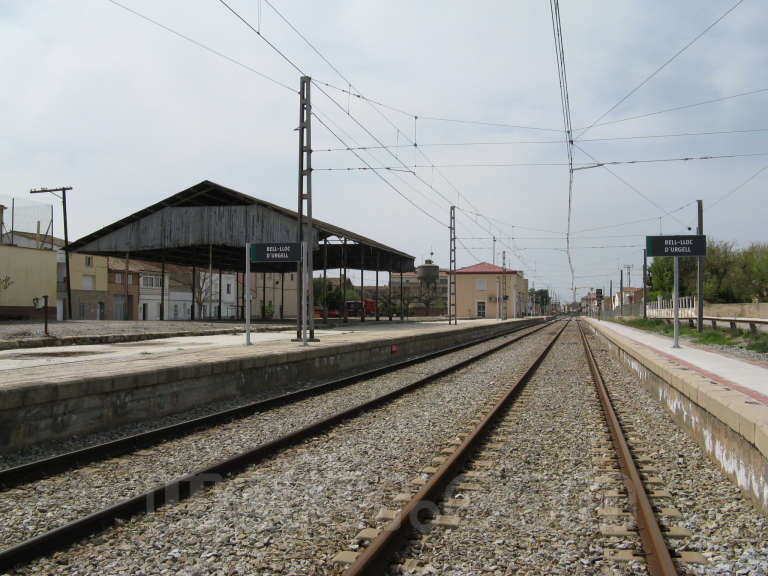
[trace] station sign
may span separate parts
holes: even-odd
[[[706,256],[706,235],[678,235],[676,236],[646,236],[646,248],[647,256],[656,257],[685,256],[684,257]]]
[[[301,260],[301,243],[255,243],[250,245],[250,258],[251,262],[297,262]]]

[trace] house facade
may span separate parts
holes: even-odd
[[[497,266],[486,262],[482,262],[474,265],[458,269],[456,273],[456,312],[458,317],[479,318],[513,318],[522,317],[526,312],[526,306],[528,290],[528,280],[524,277],[523,272]]]

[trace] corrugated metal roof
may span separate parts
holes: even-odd
[[[70,244],[70,251],[116,256],[124,256],[126,252],[139,259],[158,262],[162,260],[184,265],[202,265],[208,262],[207,247],[187,241],[184,245],[176,245],[171,248],[166,244],[149,247],[143,246],[141,238],[142,226],[148,227],[145,232],[153,226],[154,214],[169,208],[182,209],[248,206],[261,206],[284,218],[287,226],[297,221],[297,212],[288,209],[206,180],[98,230]],[[377,258],[381,260],[381,269],[413,271],[414,256],[382,244],[355,232],[315,219],[313,223],[316,236],[321,242],[330,237],[344,238],[353,244],[347,247],[347,263],[350,268],[356,268],[362,265],[372,271]],[[222,243],[212,242],[215,261],[220,262],[227,266],[245,266],[241,239],[229,238],[230,242]],[[315,247],[314,256],[317,268],[327,259],[329,267],[337,267],[342,261],[342,247],[337,244],[324,249],[322,245]],[[130,228],[139,233],[121,239],[116,247],[115,238]],[[107,237],[111,238],[113,246],[107,250],[98,245]],[[192,222],[184,225],[201,228],[205,223]],[[220,236],[227,234],[226,226],[222,226]]]

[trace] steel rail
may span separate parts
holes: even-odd
[[[611,437],[624,478],[632,511],[636,519],[648,569],[651,576],[676,576],[678,573],[667,546],[625,437],[620,423],[613,407],[610,396],[580,322],[576,321],[590,369],[610,432]]]
[[[5,490],[98,461],[119,456],[200,430],[250,416],[255,413],[287,405],[308,398],[346,387],[363,380],[382,375],[470,347],[491,339],[505,336],[501,334],[490,338],[478,338],[466,343],[413,357],[405,360],[337,379],[297,391],[223,410],[207,415],[64,453],[5,469],[0,471],[0,487]],[[537,321],[526,321],[513,325],[507,335],[536,325]]]
[[[473,431],[432,475],[424,486],[401,510],[386,528],[370,544],[344,572],[344,576],[370,576],[384,574],[388,569],[390,562],[405,543],[408,537],[429,514],[431,504],[441,500],[445,490],[457,475],[461,474],[466,463],[488,434],[497,419],[504,411],[535,372],[564,330],[568,322],[564,322],[562,327],[544,349],[529,365],[523,375],[510,385],[508,391],[491,409]]]
[[[0,551],[0,572],[9,570],[15,565],[48,555],[113,524],[116,519],[149,513],[166,504],[179,502],[240,471],[308,438],[321,434],[342,422],[385,404],[407,393],[490,355],[551,325],[548,321],[530,332],[512,337],[489,349],[395,390],[349,408],[231,457],[154,488],[148,491],[71,522]],[[510,337],[502,335],[494,338]]]

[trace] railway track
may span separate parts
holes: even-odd
[[[497,395],[485,415],[460,432],[455,443],[445,449],[433,461],[434,466],[424,469],[416,493],[400,499],[400,510],[389,510],[390,522],[378,528],[371,527],[362,531],[354,538],[365,546],[360,552],[344,551],[335,557],[338,563],[349,563],[344,576],[387,574],[398,561],[400,566],[393,572],[420,574],[430,573],[429,565],[418,558],[418,551],[424,549],[430,530],[440,526],[456,529],[461,521],[457,513],[472,504],[472,498],[454,498],[457,492],[472,494],[483,487],[473,483],[470,479],[484,476],[484,470],[495,466],[506,428],[501,428],[504,418],[566,328],[566,324],[520,374]],[[644,562],[651,576],[678,574],[675,562],[699,561],[670,551],[667,540],[656,519],[656,512],[646,492],[643,479],[649,476],[639,470],[623,432],[601,374],[581,326],[577,323],[579,336],[609,433],[615,456],[609,458],[602,449],[595,464],[602,467],[602,473],[610,483],[615,468],[613,462],[618,460],[625,490],[610,490],[604,493],[613,498],[625,498],[636,521],[643,554],[639,555],[630,548],[614,551],[606,547],[605,560],[612,562]],[[632,537],[634,533],[623,524],[602,524],[600,529],[609,541],[613,537]],[[666,537],[679,536],[673,531],[667,530]],[[592,560],[582,558],[585,566],[591,566]],[[431,544],[435,550],[442,548],[439,542]],[[618,509],[614,512],[608,514],[622,515],[624,510]],[[664,491],[654,490],[660,497]],[[645,463],[644,471],[651,472]]]
[[[113,524],[118,519],[155,511],[164,504],[183,500],[209,486],[308,438],[312,437],[364,411],[373,409],[487,356],[544,328],[545,324],[516,335],[497,338],[492,345],[474,343],[474,347],[448,351],[464,356],[448,366],[425,374],[411,374],[407,379],[408,383],[315,421],[219,460],[195,471],[162,483],[125,499],[14,544],[0,552],[0,571],[63,548],[88,535],[93,534]],[[308,398],[326,398],[318,394],[344,393],[364,377],[359,375],[351,379],[344,379],[319,388],[240,408],[129,439],[125,439],[76,454],[63,455],[60,460],[49,460],[47,468],[43,463],[36,463],[23,470],[6,471],[5,482],[13,487],[11,491],[23,491],[28,485],[23,483],[25,479],[46,477],[52,472],[67,471],[83,463],[92,464],[103,457],[128,456],[143,452],[146,446],[155,446],[157,442],[179,437],[186,433],[241,418],[267,409],[296,404]],[[405,372],[417,362],[424,362],[434,359],[435,354],[403,363],[397,368]],[[367,378],[384,375],[390,378],[393,368],[367,372]]]

